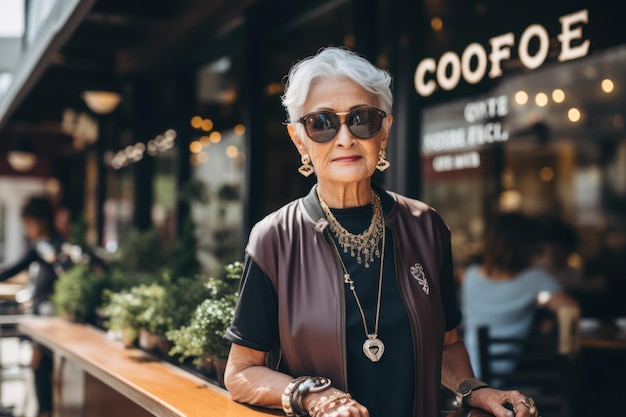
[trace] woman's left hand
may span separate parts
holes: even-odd
[[[497,417],[538,417],[539,413],[533,399],[523,394],[516,390],[504,391],[491,388],[483,388],[478,390],[473,391],[467,402],[470,406],[490,412]],[[513,410],[504,406],[508,403]]]

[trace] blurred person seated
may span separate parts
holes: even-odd
[[[580,311],[577,302],[563,291],[561,284],[544,269],[532,265],[532,259],[534,235],[530,219],[518,213],[498,214],[489,227],[485,236],[484,254],[481,262],[470,266],[465,271],[461,287],[461,306],[465,324],[464,331],[464,338],[473,368],[480,378],[478,327],[487,326],[492,337],[505,338],[526,338],[533,329],[538,310],[546,309],[559,318],[559,327],[564,329],[562,352],[576,349],[575,342],[570,339],[572,325],[577,326]],[[504,359],[492,362],[490,370],[497,373],[514,372],[516,361]],[[501,345],[492,347],[499,351],[491,353],[518,353],[514,345]]]
[[[579,242],[579,238],[574,228],[563,221],[559,219],[551,217],[544,217],[536,219],[536,228],[537,232],[536,243],[536,247],[537,251],[534,257],[534,265],[544,268],[549,273],[560,283],[565,291],[575,290],[580,289],[583,285],[583,276],[581,268],[574,266],[576,259],[576,252]]]

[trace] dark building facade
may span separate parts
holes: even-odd
[[[114,250],[129,228],[158,228],[171,241],[181,234],[183,220],[193,218],[201,245],[199,256],[209,270],[240,257],[250,226],[273,209],[307,192],[315,180],[298,175],[299,158],[283,125],[286,115],[280,103],[286,73],[294,62],[332,44],[352,48],[393,75],[394,123],[388,157],[393,167],[374,179],[389,189],[425,200],[441,213],[452,229],[455,261],[460,272],[480,252],[482,232],[495,212],[514,209],[535,217],[555,217],[574,227],[580,241],[568,262],[585,277],[575,285],[587,292],[623,288],[626,275],[626,135],[625,126],[626,36],[613,3],[607,0],[560,2],[553,0],[518,2],[443,0],[408,1],[344,0],[302,2],[261,0],[229,2],[138,2],[147,8],[132,10],[122,1],[94,2],[58,50],[66,62],[51,62],[6,120],[0,143],[14,137],[17,125],[36,124],[33,108],[58,106],[47,118],[61,123],[68,107],[78,114],[84,112],[98,121],[98,140],[52,161],[46,175],[61,177],[69,204],[89,221],[91,243]],[[72,67],[73,80],[85,78],[83,84],[69,83],[60,92],[50,87],[86,38],[108,36],[117,49],[108,51],[112,58],[97,77],[86,78],[78,65]],[[79,98],[71,102],[46,102],[43,96],[78,94],[97,78],[114,80],[122,101],[110,115],[93,115]],[[1,182],[16,176],[5,167]],[[614,314],[618,309],[612,307],[592,314]],[[152,27],[152,31],[139,32],[138,27]]]

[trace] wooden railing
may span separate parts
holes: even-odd
[[[55,366],[54,377],[54,417],[102,417],[106,416],[127,417],[161,416],[168,417],[258,417],[284,414],[280,411],[246,406],[233,401],[225,390],[172,364],[157,358],[142,350],[124,348],[121,342],[108,339],[105,332],[90,325],[77,323],[59,318],[28,317],[19,321],[19,331],[53,352]],[[469,411],[442,412],[442,417],[466,417]],[[471,417],[494,417],[488,414],[473,410]]]
[[[108,339],[105,332],[92,326],[72,322],[59,318],[32,318],[19,322],[20,331],[53,352],[55,365],[54,378],[54,417],[71,417],[76,416],[97,417],[101,416],[132,417],[152,416],[255,417],[283,414],[279,412],[246,406],[233,401],[225,390],[167,362],[160,360],[141,350],[124,348],[120,342]]]

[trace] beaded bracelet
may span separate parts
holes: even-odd
[[[319,417],[324,411],[327,407],[333,407],[336,402],[341,402],[342,405],[345,401],[352,398],[350,393],[340,393],[334,394],[326,398],[322,398],[320,401],[313,405],[309,411],[309,415],[312,417]]]
[[[307,376],[302,376],[295,379],[287,385],[281,397],[281,401],[283,410],[286,416],[293,416],[294,414],[293,409],[291,403],[291,397],[292,393],[297,386],[302,382],[311,377]]]

